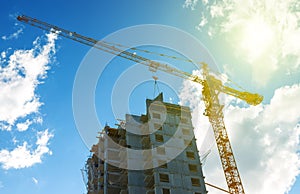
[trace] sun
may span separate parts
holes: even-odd
[[[275,34],[274,30],[271,25],[262,18],[262,17],[255,16],[246,21],[242,26],[241,30],[242,34],[240,43],[241,48],[245,50],[249,58],[254,61],[255,60],[259,58],[269,50],[271,46],[274,41]]]

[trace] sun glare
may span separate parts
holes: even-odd
[[[248,57],[254,60],[258,58],[268,50],[274,40],[274,33],[271,26],[261,18],[257,17],[254,17],[248,21],[243,25],[242,34],[241,46],[247,53]]]

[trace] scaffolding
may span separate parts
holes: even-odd
[[[88,190],[88,194],[116,194],[114,193],[130,194],[141,193],[154,194],[185,193],[194,194],[207,193],[206,189],[200,160],[197,148],[191,121],[191,114],[189,108],[173,104],[163,102],[163,97],[161,93],[158,97],[153,100],[146,99],[147,114],[141,116],[131,115],[126,115],[125,121],[116,128],[105,126],[98,136],[99,143],[93,146],[91,150],[93,154],[87,161],[86,167],[88,176],[88,181],[87,186]],[[108,146],[108,137],[119,145],[132,149],[141,150],[143,163],[145,170],[128,170],[123,168],[119,168],[120,163],[130,163],[135,162],[137,156],[122,152],[112,146]],[[170,138],[174,137],[175,130],[179,130],[180,136],[173,145],[169,146],[165,144]],[[169,159],[170,152],[178,152],[178,156],[173,159]],[[136,129],[141,131],[144,135],[133,134],[130,129]]]

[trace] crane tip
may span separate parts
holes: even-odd
[[[257,94],[254,94],[253,93],[252,98],[248,98],[247,101],[248,104],[253,105],[255,106],[260,104],[263,100],[264,97],[261,95]]]
[[[23,15],[18,15],[17,18],[18,21],[24,22],[28,22],[29,20],[27,16]]]

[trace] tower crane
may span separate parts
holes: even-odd
[[[205,111],[204,113],[208,118],[212,126],[223,169],[228,187],[229,193],[234,194],[243,194],[245,193],[236,163],[232,149],[224,123],[224,116],[222,110],[224,105],[220,104],[218,97],[220,93],[224,93],[240,99],[251,105],[257,105],[261,103],[263,99],[261,95],[244,91],[240,91],[230,87],[223,85],[222,81],[218,79],[209,72],[208,65],[202,62],[202,77],[182,71],[176,68],[171,67],[166,64],[154,61],[138,55],[134,52],[130,52],[121,48],[120,45],[103,41],[99,41],[59,27],[47,23],[24,15],[22,15],[17,17],[18,20],[28,24],[53,33],[59,34],[59,35],[78,42],[98,49],[127,59],[143,65],[148,66],[150,70],[155,71],[159,70],[175,76],[195,82],[202,85],[202,99],[205,105]]]

